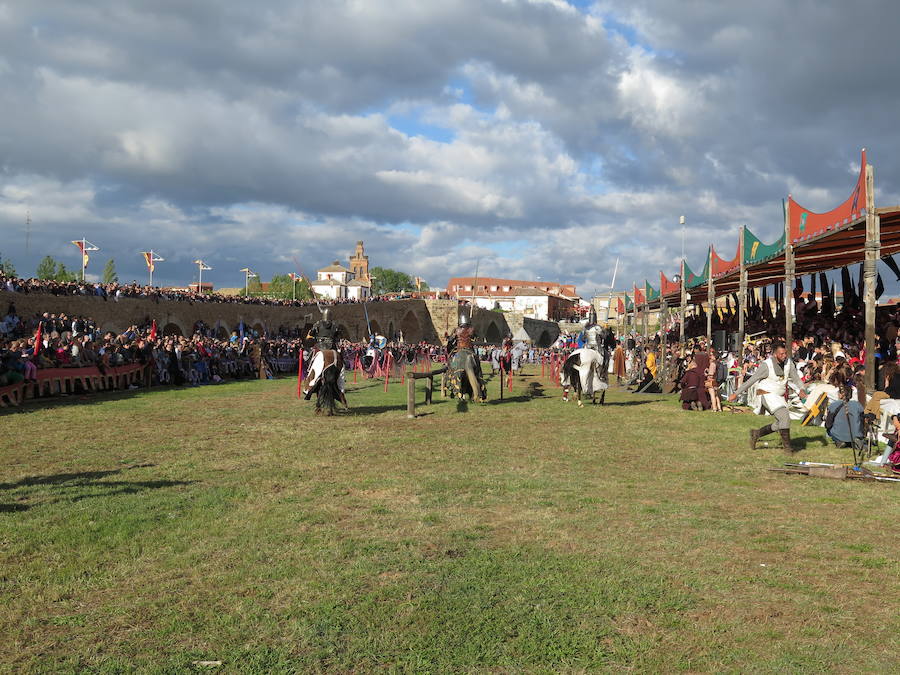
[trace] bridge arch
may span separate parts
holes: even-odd
[[[501,334],[500,330],[495,321],[491,321],[488,326],[486,330],[485,337],[486,342],[493,344],[499,344],[501,341]]]
[[[164,325],[162,329],[162,334],[165,336],[183,336],[184,332],[181,326],[175,321],[170,321]]]
[[[402,331],[405,341],[413,343],[422,340],[422,332],[418,319],[413,311],[408,311],[400,325],[400,330]]]

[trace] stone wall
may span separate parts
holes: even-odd
[[[274,332],[281,327],[307,329],[322,316],[316,306],[306,306],[301,308],[237,303],[193,303],[181,301],[156,301],[138,298],[104,299],[93,296],[59,296],[35,293],[25,294],[0,291],[0,311],[5,315],[8,303],[15,303],[18,314],[25,319],[46,312],[93,318],[103,331],[121,332],[133,324],[141,325],[155,319],[161,332],[189,335],[199,320],[217,329],[220,336],[225,337],[243,321],[246,329]],[[374,332],[390,337],[400,330],[406,342],[428,341],[444,343],[446,335],[458,326],[459,306],[456,300],[411,300],[383,302],[357,303],[332,306],[332,318],[344,328],[344,334],[354,341],[365,340],[367,336],[366,309]],[[490,343],[499,344],[507,333],[517,334],[522,327],[536,345],[546,346],[553,342],[560,332],[557,323],[529,319],[516,312],[503,313],[476,308],[472,320],[478,336]]]
[[[526,317],[520,312],[498,312],[480,308],[476,308],[472,318],[472,322],[479,340],[483,339],[487,342],[493,344],[499,344],[506,335],[521,336],[522,330],[527,335],[534,345],[541,347],[550,346],[557,338],[560,332],[559,325],[555,322],[538,320]]]
[[[117,302],[92,296],[59,296],[35,293],[25,294],[0,291],[0,311],[5,315],[8,303],[14,303],[18,314],[25,319],[46,312],[94,318],[102,330],[122,331],[133,324],[140,324],[155,319],[160,330],[166,333],[190,334],[196,322],[200,320],[217,329],[220,335],[226,336],[243,321],[247,329],[275,331],[280,327],[306,329],[321,317],[319,310],[314,305],[300,308],[238,303],[194,303],[179,301],[156,301],[137,298],[123,298]],[[412,342],[424,339],[434,343],[443,336],[445,330],[456,326],[456,301],[401,300],[368,303],[366,307],[374,331],[388,336],[402,330],[405,341]],[[332,318],[344,327],[346,335],[352,340],[364,340],[367,335],[366,313],[361,303],[332,306]]]

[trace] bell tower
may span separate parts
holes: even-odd
[[[364,251],[364,244],[361,240],[357,242],[354,256],[349,259],[349,267],[355,278],[361,281],[369,281],[368,266],[368,257]]]

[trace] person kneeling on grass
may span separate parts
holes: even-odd
[[[806,395],[796,365],[788,358],[785,343],[776,343],[771,356],[760,364],[752,376],[748,379],[733,393],[727,398],[731,403],[757,383],[757,404],[753,411],[757,414],[767,413],[775,417],[774,422],[758,429],[750,430],[750,448],[755,451],[757,442],[760,438],[776,431],[780,434],[784,451],[792,453],[800,450],[792,444],[790,434],[790,415],[785,396],[789,388],[793,390],[805,401]]]

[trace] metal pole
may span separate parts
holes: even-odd
[[[154,264],[153,262],[154,254],[151,248],[150,252],[149,265],[148,264],[149,270],[149,284],[152,289],[153,286],[153,268]]]
[[[82,240],[82,248],[81,252],[82,256],[81,264],[82,272],[81,279],[83,283],[85,280],[85,260],[86,240],[84,237]]]
[[[874,192],[874,169],[872,165],[867,163],[865,170],[866,190],[866,233],[864,271],[865,313],[865,347],[866,351],[865,362],[865,376],[864,380],[867,391],[871,393],[876,389],[875,333],[876,305],[877,300],[875,292],[877,273],[877,262],[880,257],[880,217],[876,214]]]
[[[198,289],[198,293],[202,293],[202,274],[203,268],[202,263],[198,263],[199,273]]]
[[[795,278],[795,265],[793,247],[791,240],[790,225],[790,201],[788,200],[784,212],[785,244],[785,277],[783,298],[785,309],[785,342],[789,357],[793,357],[792,343],[793,333],[793,312],[792,303]]]

